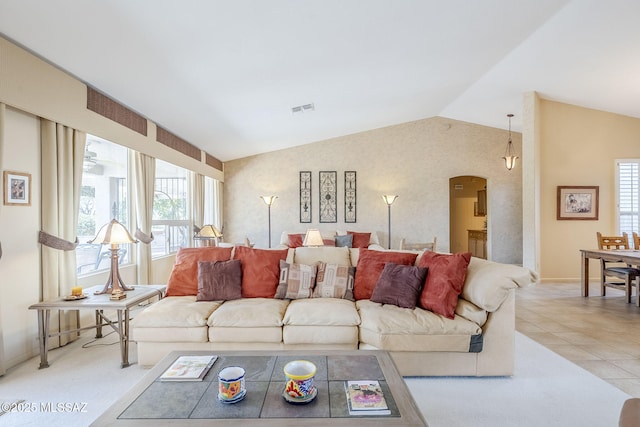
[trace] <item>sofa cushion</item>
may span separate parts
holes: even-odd
[[[289,300],[285,300],[266,298],[245,298],[237,300],[226,301],[209,317],[207,324],[212,327],[228,327],[232,328],[237,327],[251,328],[258,327],[281,327],[283,324],[283,319],[286,309],[289,304]]]
[[[353,247],[353,235],[337,235],[335,238],[335,246],[338,247],[346,247],[350,248]]]
[[[176,255],[175,260],[168,282],[167,287],[166,296],[172,296],[197,295],[198,289],[198,261],[221,261],[230,260],[233,248],[213,247],[203,247],[201,248],[180,248]]]
[[[303,242],[305,235],[303,234],[288,234],[288,246],[291,248],[303,247]]]
[[[243,298],[273,298],[279,283],[280,271],[280,260],[285,260],[289,249],[258,249],[242,246],[235,247],[234,259],[238,259],[242,261],[242,294]]]
[[[420,260],[418,266],[428,268],[429,270],[424,287],[420,296],[418,305],[423,308],[451,319],[454,319],[454,314],[458,299],[464,285],[468,265],[471,258],[471,253],[445,254],[441,254],[429,251],[425,251]]]
[[[385,304],[391,304],[405,308],[415,308],[417,300],[423,288],[428,269],[411,265],[401,265],[393,263],[386,263],[372,293],[370,300],[374,302]]]
[[[333,298],[314,298],[291,301],[286,310],[283,320],[283,325],[314,326],[356,326],[360,324],[360,319],[354,303],[348,300]]]
[[[380,349],[394,351],[435,351],[476,352],[481,350],[482,340],[482,330],[479,325],[461,317],[449,319],[429,311],[417,307],[413,309],[401,308],[391,304],[383,305],[367,300],[360,300],[355,303],[361,318],[360,333],[361,346],[367,345]]]
[[[346,349],[357,349],[359,332],[357,326],[315,326],[293,325],[285,325],[282,329],[282,339],[285,345],[289,346],[312,347],[316,347],[324,346],[323,350],[327,351],[328,349],[338,345]]]
[[[172,327],[176,328],[185,327],[195,327],[207,325],[207,321],[212,313],[221,306],[222,301],[203,301],[197,302],[195,296],[182,296],[178,297],[166,297],[147,307],[135,316],[130,325],[140,328],[149,328]]]
[[[316,281],[317,267],[314,265],[298,264],[290,264],[283,260],[280,260],[280,277],[278,286],[274,298],[283,299],[288,299],[311,298]]]
[[[197,301],[201,301],[230,300],[242,298],[241,290],[242,280],[242,268],[240,260],[230,260],[226,261],[198,261],[198,292],[196,298]]]
[[[353,235],[352,247],[357,248],[366,248],[369,246],[371,238],[371,233],[347,231],[347,235]]]
[[[385,251],[371,250],[360,248],[356,271],[354,286],[354,296],[356,300],[365,299],[370,299],[373,290],[387,262],[405,265],[413,265],[417,257],[416,253],[408,253]]]
[[[538,277],[536,273],[526,268],[515,265],[498,263],[474,257],[472,257],[467,270],[467,274],[464,287],[461,294],[462,298],[472,302],[477,306],[489,312],[496,311],[505,300],[512,289],[529,286],[537,281]]]
[[[321,262],[337,264],[350,265],[349,248],[343,247],[301,247],[295,249],[294,254],[293,262],[301,264],[314,265]]]
[[[313,298],[343,298],[352,301],[354,300],[353,291],[355,276],[355,268],[348,265],[332,264],[322,262],[318,264],[318,271],[316,279],[316,284],[313,293]]]

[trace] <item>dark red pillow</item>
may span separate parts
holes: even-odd
[[[202,261],[198,262],[198,292],[196,297],[196,301],[216,301],[220,300],[224,301],[238,299],[242,297],[241,289],[242,281],[242,268],[240,260],[229,260],[227,261]]]
[[[352,248],[368,248],[370,241],[371,233],[365,233],[359,232],[347,231],[347,235],[353,235]]]
[[[303,234],[288,234],[288,246],[291,248],[303,247],[303,242],[305,235]]]
[[[453,319],[459,296],[463,288],[466,276],[467,268],[471,258],[471,253],[441,254],[429,251],[425,251],[420,260],[417,266],[428,268],[428,274],[418,302],[418,306],[444,316],[448,318]]]
[[[386,263],[370,299],[373,302],[385,304],[392,304],[404,308],[414,309],[424,284],[428,269],[411,265],[402,265],[391,263]]]
[[[176,255],[174,265],[168,281],[166,296],[174,296],[197,295],[198,291],[198,261],[225,261],[230,259],[233,247],[202,247],[200,248],[180,248]]]
[[[235,249],[234,259],[239,259],[242,263],[242,298],[273,298],[276,292],[278,286],[280,273],[280,260],[285,260],[289,249],[256,249],[238,245]]]
[[[387,262],[405,265],[414,265],[418,253],[411,253],[371,250],[360,248],[354,284],[354,296],[356,300],[369,299]]]

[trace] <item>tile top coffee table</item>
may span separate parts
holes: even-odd
[[[363,426],[385,425],[402,426],[427,426],[407,387],[387,352],[381,351],[300,351],[194,352],[180,351],[171,353],[160,362],[136,385],[94,422],[93,426],[219,425],[232,426],[285,426],[296,420],[295,425],[316,426],[348,426],[352,425]],[[379,380],[392,415],[349,416],[344,385],[346,380]],[[311,403],[300,405],[288,404],[282,396],[285,384],[283,369],[287,362],[298,359],[311,360],[318,368],[314,379],[319,394]],[[169,382],[158,379],[179,355],[217,354],[218,359],[202,381]],[[220,402],[217,397],[218,390],[217,375],[224,366],[242,366],[246,371],[245,377],[247,394],[242,401],[232,404]]]

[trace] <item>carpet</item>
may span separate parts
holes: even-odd
[[[494,427],[509,426],[526,427],[553,426],[608,427],[617,426],[621,407],[629,395],[516,331],[516,358],[515,373],[513,377],[472,378],[468,377],[404,378],[430,427],[448,427],[479,426]]]
[[[570,426],[593,427],[616,426],[620,409],[628,395],[521,334],[516,333],[516,367],[514,377],[478,378],[452,377],[406,378],[406,382],[430,427]],[[0,426],[42,426],[53,427],[88,426],[122,394],[140,380],[147,371],[136,364],[124,369],[119,369],[119,349],[116,336],[111,336],[94,343],[87,337],[50,352],[50,368],[38,370],[39,358],[35,357],[9,370],[0,380],[0,404],[23,401],[20,412],[11,411],[0,416]],[[131,361],[135,362],[135,344],[131,343]],[[111,340],[115,345],[99,345]]]

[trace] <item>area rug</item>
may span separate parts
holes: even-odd
[[[515,373],[513,377],[478,378],[460,377],[425,378],[404,378],[430,427],[502,427],[576,426],[587,427],[617,426],[620,410],[625,400],[630,396],[580,367],[572,363],[520,333],[516,333],[516,358]]]

